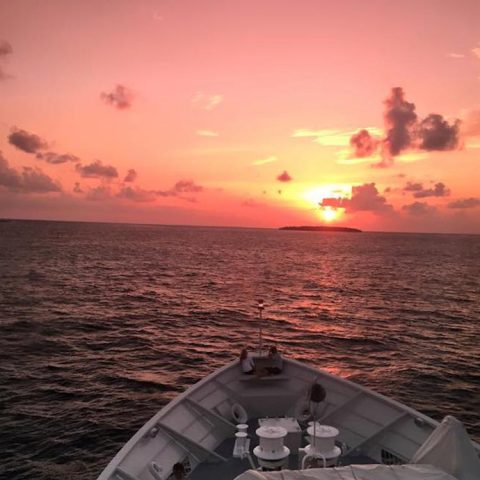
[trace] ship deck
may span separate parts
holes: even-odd
[[[213,463],[203,462],[187,477],[192,480],[209,480],[213,479],[232,480],[247,470],[251,468],[248,458],[241,459],[233,457],[233,451],[235,442],[235,438],[228,438],[214,451],[218,454],[228,460],[224,462],[220,461]],[[364,455],[356,454],[348,454],[340,457],[338,464],[342,466],[357,464],[366,464],[379,463]],[[249,420],[248,436],[251,440],[250,448],[250,452],[253,452],[253,448],[258,445],[259,441],[255,431],[258,427],[258,418]],[[289,457],[288,469],[296,471],[299,467],[299,460],[297,454],[291,453]],[[304,438],[301,446],[306,446],[307,442]],[[254,455],[251,453],[255,463],[257,463]]]

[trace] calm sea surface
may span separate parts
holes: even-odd
[[[243,344],[257,345],[256,300],[262,297],[266,303],[265,336],[286,355],[349,378],[403,402],[438,420],[451,413],[463,421],[474,438],[480,440],[480,236],[355,233],[325,233],[264,230],[13,221],[0,223],[0,479],[95,479],[119,448],[148,419],[178,393],[218,367],[235,358]]]

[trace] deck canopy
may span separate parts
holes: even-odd
[[[476,480],[480,479],[480,461],[473,445],[462,423],[453,416],[446,416],[439,426],[434,430],[430,436],[419,449],[414,456],[411,463],[427,463],[436,466],[453,475],[459,480]]]
[[[275,472],[262,472],[250,470],[238,476],[235,480],[458,480],[446,472],[430,465],[402,465],[390,466],[378,464],[371,465],[354,465],[342,467],[309,469],[296,471],[286,470]]]

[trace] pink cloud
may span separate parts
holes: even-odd
[[[288,182],[292,181],[292,177],[289,175],[287,171],[283,171],[282,173],[277,176],[277,180],[281,182]]]

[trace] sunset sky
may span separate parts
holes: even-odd
[[[314,0],[109,0],[17,0],[0,2],[0,217],[17,218],[173,224],[269,227],[327,224],[381,231],[480,233],[480,0],[342,0],[334,1]]]

